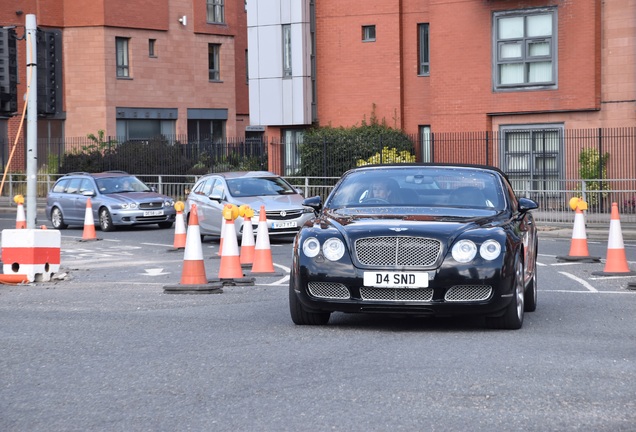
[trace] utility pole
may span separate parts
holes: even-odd
[[[26,170],[27,178],[26,209],[26,217],[27,229],[35,229],[37,218],[37,86],[37,27],[36,16],[32,14],[27,14],[25,24],[27,48],[26,53],[27,87],[28,85],[27,114]]]

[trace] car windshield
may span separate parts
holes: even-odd
[[[135,176],[121,176],[119,177],[108,177],[96,179],[97,186],[101,194],[125,193],[134,192],[150,192],[151,190],[149,187]]]
[[[379,169],[364,170],[353,172],[344,177],[328,198],[324,206],[332,208],[353,207],[430,207],[467,208],[502,211],[505,207],[505,202],[501,182],[496,174],[483,170],[460,167],[387,167]]]
[[[283,179],[279,177],[248,177],[244,178],[228,179],[227,182],[230,194],[234,197],[271,196],[274,195],[282,195],[295,194],[298,192]]]

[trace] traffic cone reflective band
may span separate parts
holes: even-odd
[[[225,229],[226,233],[222,249],[219,274],[219,279],[228,279],[243,278],[243,273],[241,267],[239,253],[238,244],[235,232],[234,220],[235,216],[232,212],[238,207],[228,204],[223,208],[223,216],[225,221]]]
[[[575,211],[574,225],[573,227],[571,244],[568,256],[557,256],[557,259],[569,261],[579,261],[596,262],[600,261],[600,257],[594,257],[590,256],[589,252],[585,227],[585,217],[583,211],[587,209],[587,204],[579,198],[572,198],[570,201],[570,205]]]
[[[254,253],[254,262],[252,268],[252,273],[273,273],[275,272],[273,264],[268,232],[265,206],[261,206],[259,216],[259,221],[257,230],[257,234]]]
[[[197,206],[193,204],[191,209],[189,223],[187,231],[181,282],[182,285],[200,285],[207,284],[207,280],[203,258],[197,210]]]
[[[594,275],[634,275],[636,272],[632,272],[629,268],[626,257],[617,203],[613,202],[612,205],[608,244],[606,264],[604,270],[601,272],[593,272]]]
[[[24,203],[24,197],[21,195],[14,195],[14,201],[17,205],[16,225],[16,229],[26,229],[26,221],[23,203]]]
[[[88,197],[86,204],[85,216],[84,227],[83,233],[82,240],[86,241],[87,240],[97,240],[96,235],[94,219],[93,215],[91,199]]]
[[[181,249],[185,248],[187,235],[185,225],[183,214],[184,204],[180,201],[174,204],[177,211],[175,222],[175,229],[173,247],[176,249]]]
[[[239,207],[239,214],[243,219],[243,228],[240,252],[240,261],[241,265],[249,265],[253,264],[254,257],[255,243],[251,219],[255,212],[248,206],[244,205]]]

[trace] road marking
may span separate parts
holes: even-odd
[[[558,272],[561,274],[577,282],[578,282],[591,292],[595,293],[599,291],[596,289],[586,281],[576,276],[566,272]]]
[[[542,293],[550,293],[554,292],[561,293],[567,293],[588,294],[636,294],[636,291],[598,291],[594,292],[590,291],[586,291],[564,290],[543,290],[543,289],[539,291]]]
[[[290,268],[279,264],[273,263],[273,265],[280,268],[284,270],[285,272],[290,273]]]
[[[614,276],[610,276],[592,277],[588,278],[591,280],[600,280],[619,279],[626,279],[636,277],[632,275],[630,276],[623,276],[618,275]]]
[[[163,272],[164,269],[162,268],[149,268],[144,270],[147,273],[142,273],[142,275],[149,276],[153,276],[166,275],[171,273],[169,272]]]
[[[278,285],[289,285],[285,282],[288,282],[291,276],[287,275],[275,282],[267,284],[256,284],[259,285],[273,286]]]

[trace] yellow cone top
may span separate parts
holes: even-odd
[[[239,209],[236,205],[232,204],[226,204],[223,209],[222,213],[225,220],[234,220],[238,217],[239,213]]]
[[[181,212],[184,210],[185,206],[183,202],[181,201],[176,201],[174,205],[175,211],[180,212]]]
[[[14,202],[17,204],[24,204],[24,199],[23,195],[19,194],[14,196]]]
[[[245,204],[244,204],[239,207],[239,216],[240,216],[245,219],[251,219],[254,215],[254,211],[249,205]]]
[[[578,209],[578,210],[583,211],[588,209],[586,201],[579,197],[574,197],[570,199],[569,204],[571,209],[575,211]]]

